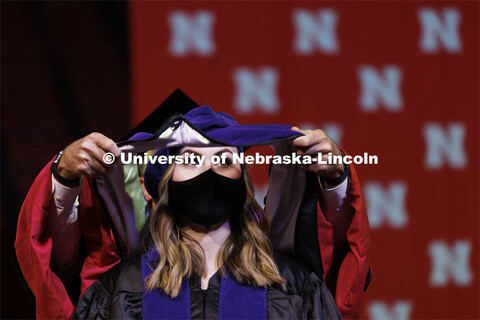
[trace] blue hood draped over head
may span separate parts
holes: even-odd
[[[184,115],[177,118],[167,130],[176,130],[180,125],[182,120],[192,129],[193,129],[209,141],[203,142],[203,146],[208,146],[208,143],[212,143],[236,147],[242,150],[250,146],[271,144],[280,141],[294,138],[302,135],[301,133],[291,130],[292,126],[276,124],[262,124],[240,125],[230,114],[222,112],[215,112],[209,106],[205,105],[193,109]],[[158,184],[164,173],[167,166],[157,163],[149,163],[145,171],[144,180],[147,191],[154,199],[158,199]],[[177,153],[181,147],[189,144],[186,143],[174,148],[161,148],[154,154],[158,156],[162,155],[166,156]],[[129,140],[135,140],[139,138],[145,138],[145,134],[140,133],[133,136]]]
[[[183,99],[167,99],[169,103],[164,103],[133,130],[127,139],[123,139],[116,143],[124,156],[131,159],[137,155],[144,155],[147,151],[157,150],[156,155],[167,155],[177,153],[183,146],[204,147],[223,145],[236,147],[241,150],[256,145],[275,145],[279,142],[293,139],[304,134],[292,130],[290,125],[265,124],[239,125],[231,115],[223,112],[215,112],[208,106],[193,106]],[[118,242],[123,256],[131,256],[140,251],[139,234],[145,220],[145,202],[138,177],[139,172],[136,163],[115,165],[111,172],[100,178],[95,179],[97,190],[107,209],[118,236]],[[167,165],[153,160],[148,164],[144,174],[144,181],[147,191],[153,198],[158,200],[158,184],[164,174]],[[269,206],[274,209],[275,205]]]

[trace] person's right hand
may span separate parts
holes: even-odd
[[[103,135],[101,133],[93,132],[85,137],[74,142],[66,147],[58,165],[57,172],[66,179],[73,180],[83,177],[93,176],[94,177],[99,177],[110,171],[114,164],[106,164],[103,158],[106,153],[112,153],[117,160],[121,153],[114,141]]]

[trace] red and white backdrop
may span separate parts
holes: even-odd
[[[180,88],[200,104],[209,104],[214,110],[232,113],[240,123],[282,123],[308,128],[322,128],[351,154],[378,154],[379,165],[358,165],[372,231],[371,260],[373,279],[364,299],[361,317],[374,319],[445,318],[479,318],[479,2],[374,2],[350,3],[244,2],[130,2],[133,125],[139,122],[176,88]],[[267,175],[253,168],[257,194],[264,192]]]

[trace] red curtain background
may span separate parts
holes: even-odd
[[[479,52],[479,2],[374,2],[210,2],[130,2],[132,126],[148,114],[176,88],[180,88],[200,104],[207,104],[216,110],[232,113],[240,123],[282,123],[308,128],[322,128],[352,155],[375,154],[379,159],[379,165],[357,165],[369,214],[372,231],[371,265],[374,277],[365,296],[361,318],[479,318],[479,312]],[[254,167],[254,178],[259,196],[265,192],[266,174]]]

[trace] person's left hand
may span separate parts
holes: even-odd
[[[325,162],[329,153],[333,156],[342,155],[339,148],[333,140],[326,135],[324,131],[319,129],[313,130],[302,130],[297,127],[292,127],[291,130],[297,131],[302,133],[305,135],[296,138],[291,141],[292,149],[299,155],[308,155],[312,156],[312,159],[317,159],[318,153],[322,152],[322,158]],[[305,170],[313,172],[319,176],[323,176],[329,179],[333,179],[341,176],[344,172],[344,164],[318,164],[317,161],[313,161],[311,165],[302,165]]]

